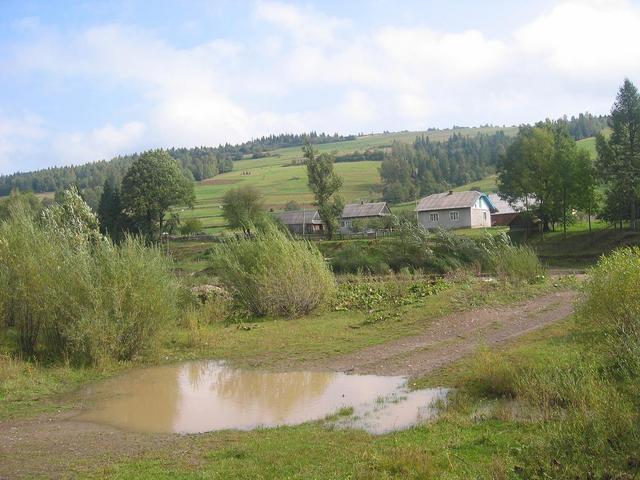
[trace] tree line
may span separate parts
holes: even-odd
[[[181,171],[179,163],[164,150],[152,150],[140,155],[133,161],[120,180],[110,177],[105,180],[97,208],[92,213],[99,221],[99,228],[102,234],[108,236],[116,243],[120,243],[129,234],[138,235],[153,243],[159,240],[162,234],[176,228],[181,224],[177,213],[170,213],[173,207],[182,205],[188,207],[193,206],[195,198],[193,181]],[[19,210],[38,217],[58,205],[64,205],[70,191],[86,204],[74,185],[57,193],[54,199],[41,200],[34,193],[15,190],[5,199],[0,200],[0,222],[11,218],[11,212]]]
[[[32,172],[18,172],[13,174],[0,176],[0,196],[5,196],[15,189],[37,193],[61,191],[72,185],[80,190],[85,200],[95,209],[98,204],[104,182],[110,178],[119,183],[127,170],[140,155],[136,153],[130,155],[118,156],[108,161],[103,160],[75,166],[52,167]],[[306,137],[316,144],[353,140],[354,136],[331,135],[312,131],[307,134],[282,134],[262,137],[236,145],[226,144],[215,147],[171,148],[165,151],[177,162],[184,175],[192,180],[199,181],[233,170],[233,161],[238,160],[247,155],[258,154],[279,148],[303,145]]]
[[[498,186],[502,196],[514,204],[518,202],[530,202],[531,209],[541,220],[544,232],[561,222],[565,231],[575,209],[588,213],[589,222],[593,213],[622,228],[624,222],[628,220],[632,228],[637,229],[640,200],[640,94],[631,81],[626,79],[620,88],[610,114],[607,119],[609,137],[602,131],[596,135],[597,158],[594,162],[588,152],[578,148],[568,123],[564,120],[540,122],[534,126],[521,126],[518,134],[498,164]]]
[[[462,185],[485,177],[494,172],[499,157],[505,153],[507,147],[513,140],[500,130],[494,134],[479,134],[473,137],[455,133],[446,142],[432,141],[426,135],[418,136],[413,144],[409,145],[398,142],[394,143],[382,162],[379,170],[383,185],[383,195],[385,200],[393,203],[402,202],[445,190],[452,186]]]

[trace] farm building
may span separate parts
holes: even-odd
[[[519,211],[517,210],[505,200],[504,200],[497,194],[490,194],[489,198],[491,202],[495,207],[496,211],[491,213],[491,226],[507,226],[519,215]]]
[[[391,214],[390,210],[386,202],[366,203],[362,202],[357,204],[347,204],[344,208],[341,217],[341,233],[351,233],[354,221],[363,220],[370,220],[387,216]]]
[[[420,200],[416,209],[419,223],[428,229],[442,228],[446,229],[491,227],[491,213],[495,208],[487,195],[477,191],[457,192],[450,191],[445,193],[433,194]]]
[[[287,226],[291,233],[296,234],[321,234],[324,230],[324,224],[319,215],[318,210],[300,210],[296,211],[287,211],[276,214],[277,218],[281,221],[283,225]]]
[[[521,213],[529,209],[527,205],[531,206],[536,204],[535,198],[529,198],[527,202],[520,200],[511,205],[508,201],[502,199],[498,194],[490,194],[488,197],[495,209],[491,214],[491,220],[492,226],[509,226],[522,223]]]

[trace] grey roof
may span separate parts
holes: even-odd
[[[389,213],[384,210],[388,210],[387,203],[385,202],[377,202],[373,203],[346,204],[342,213],[342,218],[350,218],[367,217],[387,215]]]
[[[423,211],[449,209],[460,208],[469,208],[473,207],[478,199],[479,198],[486,195],[476,191],[468,191],[464,192],[449,192],[433,194],[421,199],[418,204],[415,210],[418,211]]]
[[[297,211],[287,211],[276,214],[279,219],[286,225],[307,224],[322,224],[319,214],[317,210],[299,210]]]
[[[516,201],[513,205],[508,202],[500,197],[499,194],[490,194],[488,196],[492,204],[496,207],[497,211],[494,213],[500,214],[515,213],[520,212],[526,209],[526,204],[523,198]],[[528,202],[529,206],[533,206],[537,204],[537,200],[533,197],[529,197]]]
[[[490,194],[489,197],[491,201],[497,210],[496,214],[505,214],[516,213],[516,211],[507,201],[503,199],[497,194]]]

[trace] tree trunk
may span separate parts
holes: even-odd
[[[567,216],[566,195],[566,189],[563,189],[563,237],[565,241],[567,237]]]
[[[588,225],[589,231],[590,243],[594,244],[593,243],[592,227],[591,216],[591,199],[589,199],[588,208]]]

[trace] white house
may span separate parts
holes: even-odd
[[[434,194],[421,199],[415,209],[419,223],[428,229],[442,228],[446,229],[491,227],[491,212],[495,209],[487,195],[477,191],[457,192],[450,191],[444,193]]]

